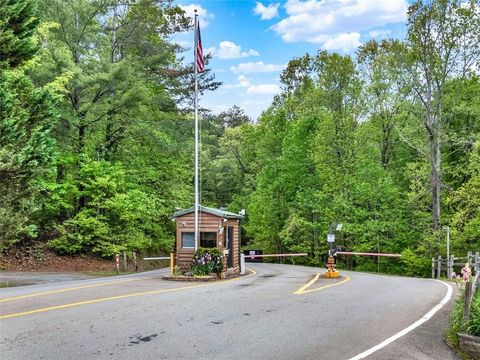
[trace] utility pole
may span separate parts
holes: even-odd
[[[452,274],[450,272],[450,265],[449,263],[451,259],[450,258],[450,227],[448,226],[446,226],[446,231],[447,249],[447,276],[450,280]]]

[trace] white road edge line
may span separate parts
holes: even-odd
[[[388,345],[413,330],[427,321],[447,303],[451,298],[453,292],[452,287],[448,284],[438,280],[434,280],[446,286],[448,290],[447,289],[447,293],[442,300],[422,317],[418,320],[406,328],[389,338],[385,340],[379,344],[349,359],[350,360],[357,360],[362,359],[366,357]]]

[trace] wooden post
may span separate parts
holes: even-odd
[[[480,252],[476,251],[478,252],[475,252],[475,274],[476,276],[477,272],[480,268],[480,261],[479,256],[480,258]]]
[[[136,251],[132,251],[132,255],[134,263],[134,271],[137,272],[138,270],[137,260],[136,255]]]
[[[170,254],[170,271],[173,276],[174,273],[174,254],[172,251]]]
[[[441,269],[441,263],[442,259],[440,255],[438,256],[437,271],[437,279],[440,279]]]
[[[466,323],[469,319],[470,315],[470,311],[472,295],[472,283],[468,280],[465,284],[465,291],[464,295],[465,297],[464,301],[463,318],[463,323]]]
[[[126,273],[127,271],[127,254],[125,250],[123,253],[124,272]]]
[[[119,263],[120,261],[120,256],[121,255],[117,254],[115,256],[115,264],[117,275],[119,275],[119,271],[120,267]]]
[[[432,279],[436,278],[435,277],[435,259],[436,258],[432,257]]]
[[[451,258],[447,260],[449,261],[448,268],[448,273],[450,280],[452,277],[453,271],[454,257],[452,254],[450,257]]]
[[[471,259],[472,255],[471,251],[468,251],[467,256],[467,261],[471,266]]]

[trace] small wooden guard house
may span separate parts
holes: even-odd
[[[220,209],[199,206],[198,216],[199,236],[199,242],[196,247],[212,248],[215,247],[223,251],[225,256],[224,269],[222,272],[222,277],[234,275],[240,273],[240,221],[244,216]],[[195,251],[195,240],[194,207],[175,212],[174,216],[176,223],[176,264],[183,270],[188,270],[191,268],[193,256]]]

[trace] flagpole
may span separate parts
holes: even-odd
[[[194,38],[195,46],[194,52],[195,56],[194,62],[195,76],[195,87],[194,104],[195,120],[194,118],[195,126],[195,172],[194,176],[195,190],[195,202],[194,223],[195,231],[194,235],[195,239],[195,244],[194,248],[196,253],[198,247],[199,231],[198,225],[199,195],[198,167],[199,158],[198,149],[198,69],[197,60],[198,30],[197,32],[198,24],[198,15],[196,14],[197,10],[195,8],[195,19],[194,24],[195,34]]]

